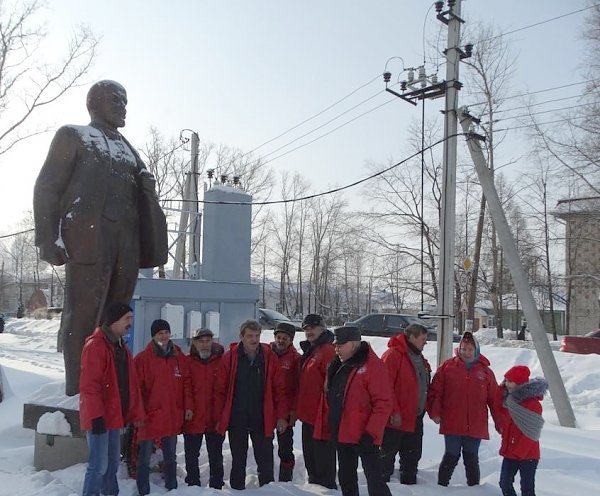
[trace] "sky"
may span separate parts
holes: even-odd
[[[311,192],[320,192],[367,176],[366,163],[401,159],[407,155],[408,125],[421,117],[421,110],[383,92],[382,71],[391,57],[401,57],[407,67],[421,64],[425,52],[429,59],[445,46],[446,29],[436,18],[431,2],[382,0],[370,2],[356,0],[256,1],[239,0],[121,1],[82,2],[75,0],[50,0],[38,16],[49,34],[41,49],[49,62],[58,59],[73,28],[84,23],[102,38],[96,60],[82,87],[75,89],[50,109],[38,115],[31,125],[42,124],[57,129],[60,125],[88,123],[85,96],[91,83],[101,79],[115,79],[127,88],[129,103],[125,136],[137,147],[144,146],[150,125],[157,127],[165,136],[177,138],[183,128],[197,131],[201,140],[236,147],[268,160],[322,135],[357,116],[354,121],[308,145],[270,162],[274,175],[283,170],[300,173],[312,182]],[[581,81],[582,45],[579,34],[586,11],[508,35],[509,45],[518,57],[511,89],[517,94]],[[46,155],[52,131],[24,142],[0,158],[0,174],[3,186],[0,198],[0,235],[13,231],[31,205],[33,184]],[[462,12],[467,24],[479,21],[494,24],[503,33],[585,7],[586,0],[476,2],[463,0]],[[501,160],[523,159],[526,148],[523,131],[511,133]],[[349,98],[291,132],[261,148],[256,147],[323,110],[358,88]],[[370,97],[374,98],[279,152],[272,152]],[[441,99],[427,104],[428,115],[440,118]],[[387,64],[396,82],[402,63],[395,58]],[[552,97],[575,95],[580,86],[546,94]],[[359,188],[347,193],[349,198],[361,197]]]
[[[68,407],[76,402],[76,397],[64,397],[64,386],[62,356],[54,351],[59,320],[44,320],[10,319],[0,337],[0,373],[7,393],[4,402],[0,403],[0,496],[72,496],[81,494],[86,464],[78,464],[62,470],[35,472],[33,465],[34,431],[21,428],[23,403],[30,402]],[[545,424],[541,436],[541,458],[536,477],[536,493],[541,496],[587,495],[598,494],[600,490],[600,373],[591,371],[600,371],[600,355],[578,355],[554,351],[554,355],[563,378],[578,424],[576,429],[559,426],[551,398],[547,395],[543,402]],[[437,486],[437,470],[444,450],[443,437],[438,434],[438,428],[427,416],[424,422],[423,456],[419,465],[418,484],[409,488],[399,484],[396,471],[389,486],[393,496],[473,496],[498,496],[501,458],[498,454],[500,438],[490,420],[490,440],[482,442],[479,453],[482,484],[475,489],[467,486],[462,463],[458,465],[448,488]],[[476,333],[482,343],[481,352],[487,357],[498,380],[515,364],[530,366],[532,377],[541,376],[541,368],[530,341],[502,340],[495,338],[495,328]],[[302,457],[300,427],[297,422],[294,435],[295,467],[293,483],[273,483],[259,489],[253,457],[249,449],[246,496],[288,495],[293,496],[322,495],[337,496],[342,493],[307,483]],[[167,493],[171,496],[190,496],[239,494],[226,486],[222,492],[205,488],[188,488],[185,484],[183,441],[180,436],[177,447],[179,489]],[[119,474],[120,495],[136,494],[135,481],[127,478],[123,470]],[[151,495],[165,494],[164,485],[157,472],[151,475]],[[387,338],[366,337],[379,356],[387,349]],[[200,472],[203,485],[208,479],[208,461],[204,447],[200,456]],[[224,444],[225,481],[227,485],[231,459],[227,439]],[[436,348],[434,342],[425,346],[424,353],[434,368]],[[361,495],[367,493],[366,482],[359,463],[358,475]],[[263,331],[261,341],[272,341],[272,331]],[[295,341],[296,348],[303,336],[298,332]],[[275,455],[275,468],[277,472],[278,461]],[[556,350],[558,343],[553,341],[552,346]]]

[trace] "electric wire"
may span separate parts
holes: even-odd
[[[315,114],[309,117],[274,137],[260,144],[244,154],[243,156],[245,156],[252,153],[266,145],[282,137],[306,123],[318,117],[329,110],[347,99],[362,89],[368,86],[381,77],[381,74],[378,75],[349,93],[343,97],[327,107]]]
[[[582,104],[573,106],[570,106],[553,109],[546,110],[530,113],[517,115],[515,116],[503,117],[498,119],[494,119],[494,123],[503,121],[520,119],[534,116],[544,114],[556,112],[573,109],[581,107],[585,107],[589,105],[587,102],[586,104]],[[491,121],[481,122],[482,125],[489,124]]]
[[[169,201],[178,201],[186,203],[193,202],[208,204],[239,205],[266,205],[283,204],[308,200],[337,193],[354,187],[380,176],[409,161],[421,155],[421,153],[429,150],[449,139],[465,135],[465,133],[457,133],[441,139],[433,143],[422,150],[418,150],[414,153],[398,162],[382,170],[358,180],[348,184],[322,192],[296,198],[255,202],[220,201],[204,200],[166,200]]]
[[[528,29],[535,27],[567,17],[586,11],[593,8],[597,8],[600,4],[592,4],[592,5],[557,16],[541,21],[524,26],[492,36],[486,39],[480,41],[479,43],[487,42],[500,37],[509,35]]]

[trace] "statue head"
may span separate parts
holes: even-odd
[[[115,130],[120,127],[124,127],[126,114],[127,96],[125,88],[117,82],[110,80],[103,80],[94,84],[87,93],[87,108],[91,118],[92,122],[103,124]]]

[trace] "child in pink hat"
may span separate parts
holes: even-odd
[[[500,390],[502,394],[501,409],[504,415],[504,420],[501,431],[502,441],[499,453],[503,458],[499,484],[502,491],[503,496],[517,496],[513,486],[516,473],[520,473],[521,496],[535,496],[535,475],[540,456],[540,447],[539,440],[544,421],[542,415],[541,401],[549,386],[544,378],[534,378],[530,380],[530,371],[528,367],[518,364],[507,371],[500,386]]]

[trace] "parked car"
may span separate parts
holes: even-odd
[[[561,343],[560,351],[581,354],[600,354],[600,328],[583,336],[563,336]]]
[[[390,337],[403,332],[406,327],[411,324],[419,324],[424,326],[428,331],[428,341],[437,341],[437,331],[435,327],[428,322],[415,315],[383,313],[374,313],[362,317],[354,321],[346,322],[345,325],[350,325],[358,327],[361,331],[361,334],[365,336],[375,336]],[[460,342],[460,335],[453,333],[453,342]]]
[[[275,329],[278,323],[283,322],[291,323],[297,327],[297,331],[301,330],[301,321],[293,321],[285,315],[279,312],[270,309],[260,308],[258,310],[258,322],[260,323],[263,330],[268,329]]]

